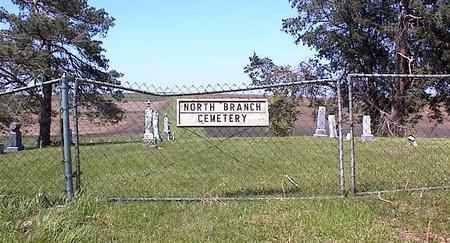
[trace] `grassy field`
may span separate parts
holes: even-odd
[[[280,197],[336,196],[338,189],[336,141],[309,137],[271,138],[203,138],[203,133],[185,129],[183,137],[175,142],[162,144],[159,149],[145,148],[142,143],[116,140],[111,143],[84,144],[81,149],[83,193],[77,201],[61,207],[64,181],[60,147],[37,149],[0,156],[0,203],[0,241],[63,242],[146,242],[156,241],[209,242],[225,241],[230,242],[354,242],[445,241],[450,239],[450,192],[420,193],[400,193],[364,198],[355,197],[327,200],[295,200],[244,202],[225,202],[210,200],[194,203],[146,203],[116,204],[95,201],[109,197]],[[450,147],[445,139],[420,139],[418,147],[408,146],[403,139],[378,138],[374,143],[357,143],[358,187],[360,191],[368,191],[443,185],[449,185],[450,171]]]
[[[237,202],[192,203],[116,204],[98,203],[89,198],[82,198],[75,202],[62,207],[57,207],[38,197],[34,200],[4,199],[0,201],[0,242],[182,242],[448,242],[450,238],[450,193],[414,193],[406,194],[385,195],[382,199],[370,198],[354,198],[334,200]]]

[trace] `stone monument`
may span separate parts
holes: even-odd
[[[174,139],[173,133],[171,127],[171,123],[167,114],[165,114],[163,120],[163,130],[165,138],[168,141],[173,141]]]
[[[316,124],[316,128],[315,132],[313,136],[318,137],[326,137],[328,136],[326,132],[326,107],[323,106],[319,106],[318,111],[317,119]]]
[[[156,143],[160,143],[161,141],[161,137],[159,131],[159,115],[158,111],[153,111],[153,123],[152,121],[153,128],[153,132],[154,138]]]
[[[147,106],[144,113],[145,117],[144,122],[144,144],[156,145],[155,139],[155,137],[153,133],[153,113],[154,113],[151,107],[151,104],[148,100],[147,102]]]
[[[329,137],[332,138],[336,138],[338,137],[338,133],[336,127],[336,116],[334,115],[329,115],[328,117],[329,133]]]
[[[4,144],[0,144],[0,154],[4,154]]]
[[[9,152],[15,152],[24,150],[24,147],[22,143],[22,134],[20,130],[21,126],[21,124],[14,122],[10,124],[10,130],[8,142],[8,146],[6,150]]]
[[[371,120],[370,116],[366,115],[364,115],[363,118],[363,131],[361,136],[361,140],[365,142],[373,141],[374,139],[374,137],[371,131]]]

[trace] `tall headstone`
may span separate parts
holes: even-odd
[[[366,115],[364,115],[363,118],[363,131],[361,137],[362,141],[373,141],[374,139],[374,137],[371,130],[371,120],[370,116]]]
[[[332,138],[337,138],[338,136],[337,130],[336,127],[336,116],[334,115],[329,115],[328,117],[329,133],[329,137]]]
[[[316,128],[315,132],[313,136],[318,137],[326,137],[328,136],[326,132],[326,107],[323,106],[319,106],[318,111],[317,119],[316,124]]]
[[[0,144],[0,154],[4,154],[4,144]]]
[[[20,130],[21,126],[21,124],[14,122],[12,124],[11,122],[10,129],[8,143],[7,151],[10,152],[15,152],[24,150],[24,147],[22,143],[22,134]]]
[[[153,111],[151,107],[151,104],[148,100],[147,102],[147,106],[144,113],[145,118],[144,121],[144,143],[147,144],[155,144],[155,138],[153,132]]]
[[[156,144],[157,143],[161,142],[161,137],[159,131],[159,115],[158,111],[153,111],[153,123],[152,121],[153,129],[153,133]]]
[[[163,120],[163,128],[164,136],[167,141],[173,141],[174,139],[173,133],[171,127],[171,123],[167,114],[165,114]]]

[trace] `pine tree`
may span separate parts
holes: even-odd
[[[117,78],[121,76],[118,72],[109,70],[108,61],[104,54],[105,50],[100,39],[105,37],[108,31],[114,25],[114,19],[103,9],[97,9],[88,5],[87,0],[15,0],[11,1],[19,8],[17,12],[8,12],[4,7],[0,8],[0,21],[1,25],[0,34],[0,90],[8,89],[26,86],[31,82],[50,80],[60,78],[65,72],[73,77],[86,78],[110,82],[118,83]],[[52,110],[52,96],[54,92],[52,85],[45,85],[41,92],[30,91],[29,105],[38,103],[39,108],[32,110],[39,115],[39,141],[44,147],[51,144],[50,134]],[[84,103],[90,107],[101,108],[99,114],[105,115],[114,119],[120,119],[121,113],[119,109],[114,109],[112,103],[105,103],[102,94],[112,91],[104,88],[84,85],[81,90]]]

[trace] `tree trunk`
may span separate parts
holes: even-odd
[[[48,84],[50,85],[45,85],[43,88],[43,94],[40,106],[40,110],[39,123],[40,127],[39,134],[39,141],[41,146],[47,146],[51,145],[51,124],[52,108],[51,110],[52,104],[52,84]]]
[[[409,65],[409,60],[407,59],[411,55],[408,43],[409,25],[409,21],[408,16],[410,13],[409,0],[402,0],[401,3],[400,16],[400,20],[398,34],[396,43],[397,71],[398,74],[410,74]],[[393,89],[393,93],[391,107],[390,118],[392,133],[399,135],[399,131],[403,125],[408,115],[406,112],[407,104],[405,104],[405,97],[409,88],[410,82],[410,78],[400,78],[398,79],[394,79],[392,87]]]

